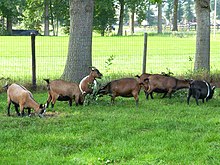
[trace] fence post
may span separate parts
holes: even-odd
[[[31,34],[31,42],[32,56],[32,86],[33,90],[36,90],[37,85],[36,84],[36,60],[35,56],[36,58],[35,53],[35,38],[36,34],[33,32],[31,32],[30,36]]]
[[[144,33],[144,45],[143,58],[142,69],[142,73],[145,73],[146,71],[146,66],[147,52],[147,35],[148,37],[147,33]]]

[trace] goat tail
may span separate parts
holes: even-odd
[[[49,79],[42,79],[47,82],[48,85],[49,83]]]

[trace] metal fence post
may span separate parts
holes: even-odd
[[[37,86],[36,83],[36,63],[35,48],[35,38],[36,34],[33,32],[31,32],[31,41],[32,55],[32,86],[33,90],[35,90]]]
[[[147,33],[144,33],[144,45],[143,58],[142,69],[142,73],[146,73],[146,67],[147,53],[147,35],[148,37]]]

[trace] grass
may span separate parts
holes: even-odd
[[[195,100],[191,99],[189,107],[186,103],[186,92],[178,92],[170,99],[160,99],[161,95],[156,95],[154,100],[146,100],[142,91],[140,95],[139,107],[135,106],[134,98],[117,98],[114,106],[110,104],[110,98],[106,96],[87,106],[69,107],[67,102],[57,102],[53,110],[49,108],[44,118],[32,117],[16,117],[13,105],[11,109],[12,117],[6,116],[6,93],[0,93],[0,140],[0,164],[77,164],[81,165],[88,164],[190,164],[220,164],[220,121],[219,102],[220,92],[218,88],[213,99],[204,104],[196,105]],[[104,80],[113,79],[112,75],[119,77],[141,73],[143,36],[128,36],[124,37],[93,37],[93,65],[97,66],[104,75]],[[191,72],[193,63],[189,57],[193,58],[195,53],[195,36],[178,36],[174,34],[162,36],[155,35],[149,36],[147,70],[149,72],[157,73],[169,71],[186,76]],[[0,44],[0,77],[10,79],[21,82],[25,81],[30,82],[31,76],[30,37],[1,37]],[[37,37],[37,70],[38,84],[44,77],[57,78],[62,74],[67,54],[68,37]],[[211,40],[211,60],[212,72],[218,73],[219,35],[216,40]],[[47,95],[44,89],[33,93],[36,100],[40,103],[45,103]],[[114,57],[108,69],[105,68],[105,62],[112,54]],[[0,82],[4,83],[5,79]]]
[[[108,37],[104,37],[94,36],[93,39],[92,51],[93,57],[93,65],[97,67],[104,75],[119,74],[130,74],[134,75],[142,73],[143,36],[142,34],[138,36],[126,36],[120,37],[116,36]],[[174,75],[184,74],[192,72],[193,68],[195,51],[195,35],[187,35],[184,33],[176,33],[170,34],[158,35],[149,34],[148,39],[147,66],[147,72],[154,73],[167,72],[168,70],[174,73]],[[31,50],[30,37],[19,37],[17,36],[13,37],[1,36],[0,47],[0,65],[2,66],[0,69],[0,77],[9,78],[15,81],[22,81],[27,80],[29,83],[31,79]],[[68,46],[68,37],[54,37],[36,36],[36,43],[37,77],[38,83],[42,83],[42,78],[52,78],[50,79],[58,78],[62,75],[66,61]],[[220,61],[218,56],[219,54],[220,35],[218,33],[216,39],[211,38],[211,72],[214,73],[219,70],[218,65]],[[106,70],[106,60],[113,55],[112,63]]]
[[[107,96],[100,98],[97,102],[87,106],[69,107],[67,102],[57,102],[54,108],[55,112],[49,107],[45,118],[31,117],[16,117],[14,109],[12,107],[12,117],[6,116],[6,93],[0,94],[0,119],[1,123],[0,128],[0,164],[100,164],[200,164],[220,164],[220,133],[219,90],[217,90],[213,99],[208,102],[197,106],[194,99],[191,99],[189,107],[186,103],[186,92],[178,92],[170,99],[160,99],[161,95],[156,95],[154,100],[150,99],[146,101],[142,91],[140,97],[139,107],[135,107],[135,102],[133,98],[117,98],[114,106],[109,104],[111,99]],[[38,92],[33,95],[38,102],[46,102],[47,94],[44,92]]]

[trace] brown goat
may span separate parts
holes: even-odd
[[[11,103],[13,103],[18,116],[20,116],[20,113],[21,113],[22,116],[24,116],[24,108],[27,108],[28,110],[28,115],[30,115],[31,108],[33,108],[36,114],[37,113],[41,118],[42,116],[42,115],[45,111],[45,106],[41,104],[39,104],[35,101],[31,92],[29,91],[24,87],[20,85],[14,83],[7,87],[7,94],[8,108],[7,106],[8,112],[8,116],[10,116],[10,107]],[[20,112],[18,111],[18,105],[20,108]]]
[[[164,93],[163,97],[165,97],[167,93],[167,91],[164,91],[159,89],[155,89],[152,93],[148,94],[147,92],[148,88],[148,83],[144,82],[148,79],[149,76],[153,75],[153,74],[145,73],[144,72],[141,76],[137,75],[135,76],[138,78],[138,82],[139,82],[141,86],[143,86],[146,98],[147,100],[150,94],[151,99],[153,99],[153,92],[160,93]],[[158,74],[154,74],[155,75],[160,75]]]
[[[136,79],[132,78],[121,78],[123,79],[114,80],[108,83],[104,86],[99,89],[98,94],[105,94],[103,95],[109,94],[111,97],[111,102],[114,103],[115,97],[119,96],[126,97],[131,97],[133,96],[136,102],[136,105],[138,105],[138,101],[139,101],[138,97],[141,87]]]
[[[174,77],[169,76],[165,75],[153,74],[149,76],[144,80],[142,80],[142,84],[143,82],[145,89],[145,93],[146,91],[147,95],[152,94],[153,92],[164,93],[164,96],[162,97],[165,97],[167,93],[169,94],[169,98],[171,98],[171,94],[177,90],[185,88],[189,88],[191,80],[181,80]],[[145,96],[147,97],[149,96]]]
[[[49,79],[43,79],[47,82],[48,96],[47,102],[47,106],[48,108],[50,101],[53,109],[56,100],[61,101],[69,101],[69,105],[72,106],[72,100],[75,99],[76,107],[78,104],[82,104],[83,100],[83,98],[80,90],[78,84],[72,82],[68,82],[63,80],[54,80],[50,82]]]
[[[81,93],[86,95],[87,94],[92,94],[93,90],[92,87],[97,85],[96,77],[97,78],[101,78],[103,76],[98,69],[94,67],[90,67],[91,69],[90,74],[82,79],[80,82],[79,86]]]

